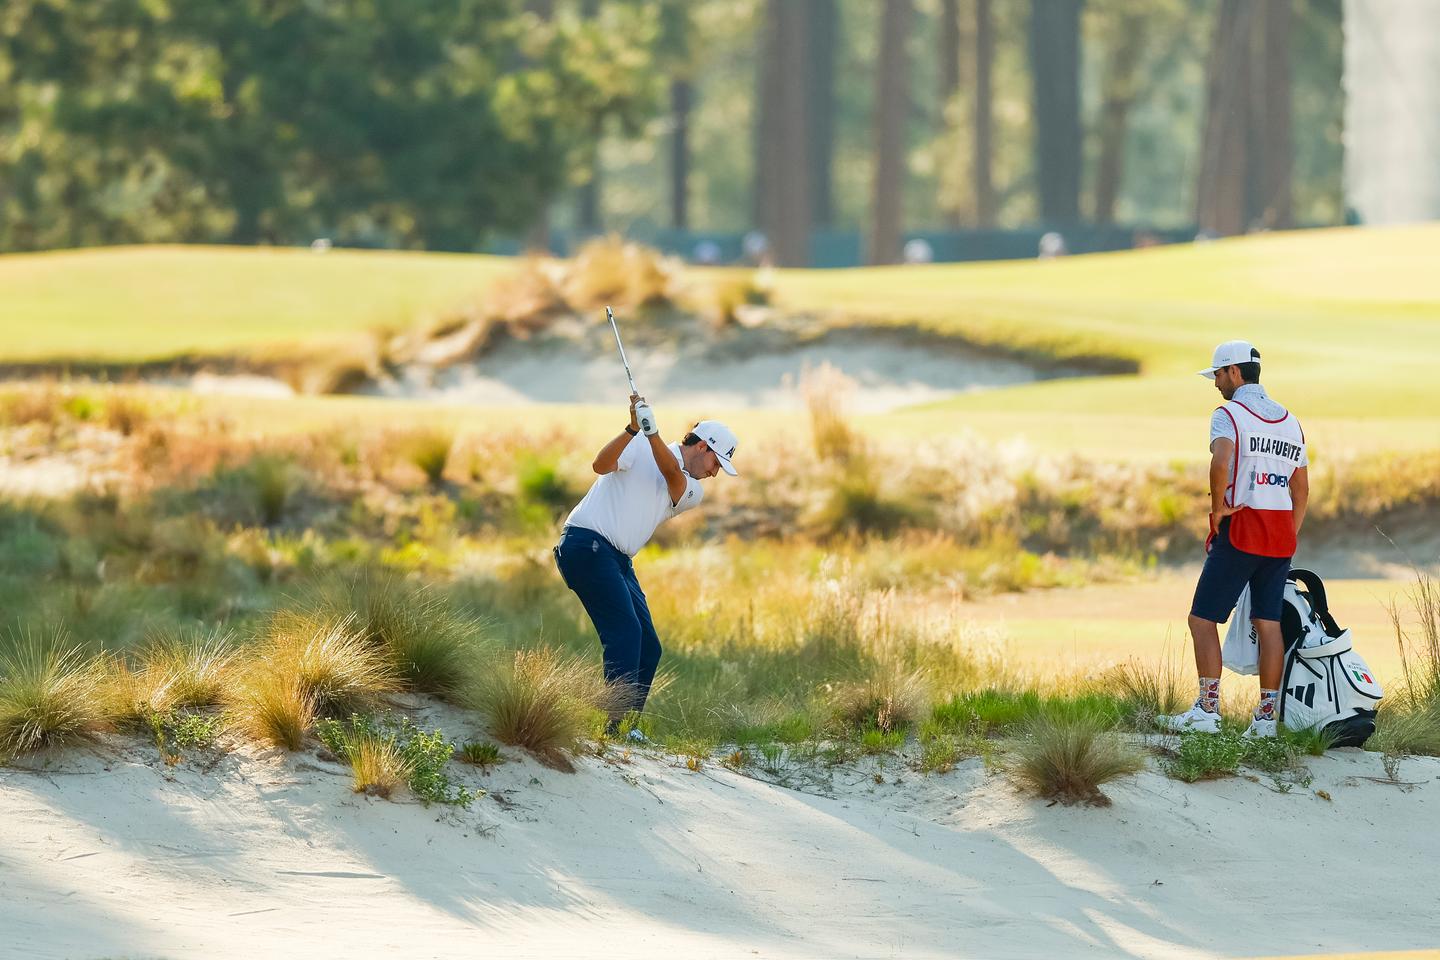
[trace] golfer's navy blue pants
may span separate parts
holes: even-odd
[[[626,710],[643,710],[662,652],[661,645],[652,621],[646,598],[637,580],[631,558],[611,545],[604,537],[586,528],[566,526],[554,551],[557,565],[564,582],[579,598],[598,632],[603,653],[604,673],[607,682],[626,685],[631,694],[613,718],[617,720]]]

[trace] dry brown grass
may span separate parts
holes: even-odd
[[[207,631],[169,631],[152,636],[140,652],[133,667],[122,660],[113,661],[106,675],[106,690],[118,715],[133,721],[183,708],[205,708],[219,705],[227,700],[239,655],[233,636],[221,630]]]
[[[316,715],[343,716],[371,707],[383,694],[400,689],[401,682],[383,652],[361,634],[354,616],[330,617],[294,611],[282,611],[273,618],[266,635],[256,649],[252,669],[259,673],[294,679],[299,686],[298,694],[310,702]]]
[[[292,751],[301,750],[307,732],[316,718],[316,697],[297,675],[270,670],[256,670],[248,673],[232,694],[231,704],[240,729],[255,738]]]
[[[836,683],[827,697],[837,721],[854,728],[874,728],[886,733],[911,728],[927,716],[933,703],[929,680],[924,672],[895,664],[882,663],[865,679]]]
[[[383,797],[388,799],[397,788],[408,784],[414,768],[404,755],[403,750],[394,738],[372,734],[357,737],[350,745],[349,759],[352,770],[354,792]]]

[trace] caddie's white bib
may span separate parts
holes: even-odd
[[[1309,464],[1304,432],[1296,418],[1286,411],[1277,419],[1266,419],[1242,402],[1232,399],[1219,408],[1233,421],[1237,440],[1230,481],[1225,498],[1229,505],[1248,508],[1235,514],[1230,526],[1231,543],[1239,549],[1266,556],[1292,556],[1295,548],[1290,483],[1296,470]]]

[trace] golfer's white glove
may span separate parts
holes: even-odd
[[[648,436],[656,434],[658,430],[653,412],[648,403],[641,401],[635,405],[634,409],[636,420],[642,432]]]

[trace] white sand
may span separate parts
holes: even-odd
[[[1199,957],[1420,948],[1440,944],[1436,878],[1440,852],[1440,760],[1407,759],[1399,774],[1414,787],[1384,784],[1379,756],[1346,749],[1310,762],[1314,784],[1278,794],[1268,780],[1231,779],[1185,786],[1151,771],[1111,786],[1110,809],[1046,807],[971,761],[952,774],[924,777],[891,760],[877,786],[871,766],[838,768],[821,796],[740,776],[711,763],[698,775],[657,753],[618,763],[586,758],[572,776],[518,758],[488,776],[456,767],[491,793],[467,812],[355,796],[342,769],[308,754],[232,753],[210,770],[159,765],[153,748],[113,737],[97,747],[63,753],[46,771],[0,770],[0,955],[18,957],[654,957],[658,958]],[[1286,884],[1268,892],[1258,884],[1278,864]]]
[[[721,409],[798,409],[804,402],[798,385],[807,369],[832,366],[856,383],[849,407],[859,413],[883,412],[914,404],[935,401],[964,392],[1032,382],[1042,377],[1040,370],[1019,361],[989,356],[959,346],[942,348],[878,334],[839,333],[806,344],[748,345],[744,336],[729,344],[704,337],[672,344],[627,344],[631,369],[642,392],[669,405]],[[508,341],[475,362],[438,369],[412,364],[401,377],[361,391],[378,395],[428,398],[495,406],[541,403],[599,403],[612,401],[618,384],[623,394],[625,373],[607,329],[584,339],[558,337],[542,342]]]

